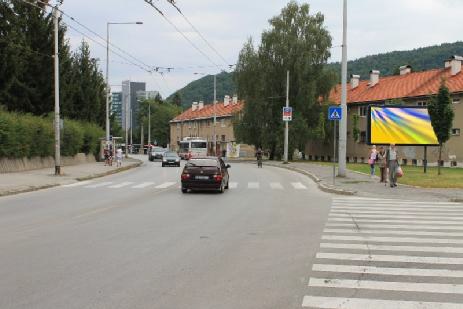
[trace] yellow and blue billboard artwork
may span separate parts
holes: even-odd
[[[431,120],[427,108],[393,107],[380,107],[372,106],[370,109],[370,144],[390,144],[392,143],[400,145],[437,145],[438,141],[431,124]]]

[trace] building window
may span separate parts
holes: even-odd
[[[360,117],[366,117],[367,115],[368,107],[366,106],[359,106],[358,109],[358,113]]]
[[[459,104],[460,102],[460,98],[453,98],[452,101],[453,104]]]
[[[226,127],[225,119],[221,119],[221,127]]]
[[[360,133],[360,137],[359,142],[362,143],[366,143],[366,131],[361,131]]]
[[[225,135],[221,135],[221,141],[224,142],[226,141],[226,136]]]
[[[418,163],[417,159],[412,159],[412,164],[413,166],[417,166],[418,164]]]
[[[458,128],[453,128],[452,131],[452,135],[455,136],[460,136],[460,129]]]
[[[192,126],[192,122],[190,122],[192,121],[188,122],[188,128],[191,128]]]
[[[417,106],[426,107],[428,104],[428,102],[424,101],[419,101],[415,104],[417,104]]]

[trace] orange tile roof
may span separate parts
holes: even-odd
[[[433,95],[438,93],[442,78],[446,79],[446,84],[451,93],[463,92],[463,71],[451,77],[450,68],[445,69],[437,69],[420,72],[411,73],[404,75],[380,77],[379,83],[372,87],[368,86],[369,80],[360,81],[359,86],[352,90],[349,82],[347,86],[347,103],[360,103],[380,101]],[[328,99],[332,102],[340,104],[341,100],[341,85],[339,84],[333,88]]]
[[[214,104],[206,104],[201,110],[197,109],[196,111],[192,111],[191,107],[187,110],[170,121],[172,122],[176,122],[190,120],[209,118],[214,118]],[[234,105],[231,101],[228,106],[224,106],[224,102],[217,102],[215,110],[216,117],[228,117],[233,115],[231,114],[238,112],[242,110],[244,106],[244,101],[238,101],[238,103]]]

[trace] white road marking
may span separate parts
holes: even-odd
[[[367,214],[386,215],[392,215],[397,214],[406,215],[427,216],[452,215],[456,215],[463,216],[463,211],[458,211],[438,210],[432,211],[400,210],[390,210],[386,211],[368,210],[358,209],[354,210],[346,209],[347,210],[341,209],[335,209],[331,210],[330,214],[342,214],[363,215]]]
[[[260,185],[258,182],[249,182],[248,185],[248,189],[259,189]]]
[[[365,280],[332,279],[319,278],[311,278],[309,281],[309,286],[320,287],[339,288],[362,289],[396,291],[437,293],[454,294],[463,294],[463,285],[456,284],[434,283],[397,282]]]
[[[91,185],[85,186],[85,188],[99,188],[105,186],[111,185],[114,182],[102,182],[100,183],[99,183]]]
[[[307,189],[307,187],[301,183],[299,182],[295,182],[297,183],[291,183],[291,185],[295,188],[293,189],[302,190]]]
[[[459,223],[457,222],[449,222],[444,220],[442,221],[417,220],[407,220],[395,219],[391,220],[387,219],[361,219],[355,218],[355,222],[358,224],[359,223],[392,223],[415,224],[419,224],[440,225],[444,226],[451,225],[455,225]],[[333,218],[329,217],[327,222],[341,222],[346,223],[353,222],[352,218],[345,217],[341,218]]]
[[[312,269],[313,271],[328,272],[353,273],[383,275],[406,276],[415,276],[438,277],[442,277],[463,278],[463,271],[444,269],[400,268],[381,267],[369,266],[343,265],[319,264],[314,264]]]
[[[155,184],[154,182],[146,182],[142,183],[138,185],[132,186],[132,188],[137,189],[141,189],[151,186]]]
[[[271,184],[270,182],[270,187],[273,189],[280,190],[284,189],[281,183],[277,182],[272,182]]]
[[[449,207],[424,208],[412,207],[403,207],[405,206],[390,208],[392,207],[352,207],[348,206],[344,207],[337,206],[330,209],[333,211],[341,211],[364,212],[382,212],[395,213],[404,211],[405,212],[411,212],[422,213],[435,212],[440,213],[444,212],[455,213],[463,213],[463,208]]]
[[[64,185],[62,186],[65,187],[73,187],[84,186],[94,182],[95,181],[90,180],[88,181],[83,181],[70,184]]]
[[[327,235],[323,235],[321,239],[328,240],[360,241],[383,242],[389,242],[412,243],[427,243],[450,244],[463,244],[463,239],[451,239],[429,238],[425,238],[403,237],[394,237],[374,236],[370,236],[366,235],[362,236],[349,236]]]
[[[331,309],[335,308],[350,309],[366,308],[385,309],[461,309],[463,304],[455,303],[431,302],[412,301],[390,300],[369,299],[361,298],[349,298],[333,297],[311,296],[305,296],[303,302],[302,307],[306,307],[322,309]]]
[[[236,182],[229,182],[229,189],[236,189],[238,187],[238,183]]]
[[[351,221],[350,223],[330,223],[326,224],[326,227],[335,228],[350,227],[354,227],[358,226],[362,229],[374,229],[378,228],[395,229],[418,230],[463,230],[463,225],[456,223],[455,225],[445,226],[444,227],[440,226],[421,225],[401,224],[402,225],[393,224],[387,225],[389,224],[356,224]]]
[[[410,231],[388,230],[377,230],[379,229],[367,230],[363,229],[359,230],[355,228],[351,229],[338,229],[328,228],[323,231],[326,233],[337,233],[344,234],[348,233],[363,234],[384,234],[399,235],[422,236],[440,236],[455,237],[459,237],[463,236],[463,231],[462,233],[454,232],[437,232],[415,231]]]
[[[166,182],[164,183],[159,185],[154,188],[156,189],[165,189],[170,187],[176,184],[176,182]]]
[[[118,189],[124,187],[134,184],[134,182],[122,182],[122,183],[110,186],[108,188],[114,189]]]
[[[422,252],[445,253],[463,253],[463,247],[434,247],[412,246],[388,245],[364,244],[342,243],[321,243],[319,248],[342,249],[361,250],[368,251],[375,250],[392,251],[396,251],[400,252],[404,251],[409,252]]]
[[[370,218],[377,219],[385,218],[390,219],[419,219],[423,220],[426,219],[422,217],[418,218],[416,216],[406,215],[362,215],[340,214],[333,214],[335,215],[330,215],[330,218],[334,218],[353,217],[353,216],[357,219],[366,219]],[[449,215],[447,216],[435,216],[431,218],[433,219],[440,220],[459,221],[463,221],[463,216],[455,216]]]
[[[448,264],[463,265],[463,258],[436,257],[409,256],[391,255],[367,254],[360,254],[338,253],[319,253],[315,254],[317,259],[323,259],[346,260],[356,261],[377,262],[393,262],[414,263],[437,264]]]

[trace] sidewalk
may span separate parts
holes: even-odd
[[[54,167],[50,168],[13,173],[8,173],[0,174],[0,196],[10,195],[20,193],[38,190],[52,187],[62,185],[74,183],[78,181],[100,177],[119,172],[139,166],[142,162],[139,160],[130,158],[124,160],[121,168],[117,168],[115,163],[113,166],[104,166],[104,162],[99,162],[83,164],[71,166],[65,166],[61,168],[63,175],[59,176],[54,176]]]
[[[314,163],[302,162],[292,162],[288,164],[284,164],[280,162],[274,162],[268,161],[264,164],[294,170],[306,174],[317,182],[321,190],[332,193],[365,197],[388,198],[430,201],[454,201],[463,202],[463,190],[459,189],[443,189],[421,188],[404,185],[400,185],[400,179],[398,180],[399,186],[396,188],[391,188],[383,183],[379,183],[379,177],[372,178],[368,175],[348,170],[346,178],[341,178],[337,177],[335,185],[333,185],[333,170],[332,166],[325,166]]]

